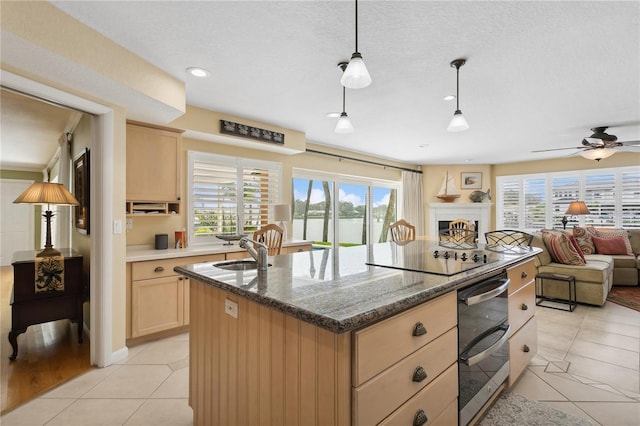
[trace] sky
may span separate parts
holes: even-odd
[[[365,201],[367,187],[363,185],[340,184],[339,191],[339,201],[351,202],[354,206],[363,205]],[[294,198],[297,200],[306,200],[306,196],[308,187],[308,179],[294,179]],[[373,203],[374,207],[388,204],[390,188],[374,188],[374,199]],[[311,197],[310,201],[312,204],[324,201],[324,191],[322,187],[322,182],[318,180],[314,180],[312,188]]]

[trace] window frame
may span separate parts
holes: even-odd
[[[396,218],[402,217],[402,181],[395,181],[358,176],[335,173],[328,173],[306,169],[293,168],[291,180],[292,190],[292,199],[294,198],[293,189],[294,179],[307,179],[317,181],[329,181],[331,188],[332,195],[331,206],[332,210],[331,213],[333,237],[331,243],[331,248],[335,248],[339,247],[340,236],[339,235],[339,201],[338,197],[340,184],[367,186],[365,197],[367,205],[366,211],[367,233],[367,245],[376,242],[372,234],[373,230],[372,226],[373,190],[374,187],[396,189]]]
[[[640,223],[629,223],[623,212],[631,207],[632,212],[640,212],[640,167],[630,166],[624,167],[567,171],[560,172],[517,175],[496,176],[496,229],[514,228],[529,232],[535,231],[542,228],[528,226],[527,203],[523,203],[524,197],[531,196],[525,192],[526,183],[535,180],[544,180],[544,194],[543,205],[552,207],[545,208],[544,228],[557,228],[562,226],[560,222],[570,201],[585,201],[590,210],[594,211],[598,200],[602,200],[605,204],[599,207],[611,212],[612,218],[608,219],[602,216],[591,215],[569,217],[571,223],[581,226],[591,225],[598,227],[631,228],[640,228]],[[509,209],[505,209],[505,194],[504,189],[507,185],[518,188],[519,194],[517,220],[505,225],[505,211],[513,212],[513,199],[509,198],[511,204]],[[593,182],[598,176],[613,176],[607,188],[600,192],[602,196],[588,196],[590,190],[598,195],[597,186]],[[570,189],[571,195],[564,198],[556,196],[562,186],[554,183],[563,179],[569,181],[573,179],[577,180]],[[628,195],[638,193],[637,199]],[[627,196],[627,200],[623,199],[623,195]],[[601,220],[593,220],[594,216]],[[577,193],[577,199],[572,195]]]
[[[222,155],[208,152],[196,151],[188,151],[187,198],[187,236],[190,245],[197,246],[223,242],[214,236],[195,236],[195,230],[194,175],[194,166],[196,162],[204,162],[214,165],[235,168],[236,177],[235,198],[235,210],[237,219],[236,226],[236,234],[245,234],[244,225],[244,204],[240,212],[238,200],[244,200],[243,190],[245,186],[244,174],[243,170],[254,168],[259,168],[275,171],[277,182],[269,184],[267,193],[271,193],[268,202],[267,222],[273,222],[273,205],[282,203],[282,163],[278,162]]]

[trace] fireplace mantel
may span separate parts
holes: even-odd
[[[429,203],[429,216],[430,220],[429,231],[429,235],[437,239],[438,231],[438,221],[451,221],[457,219],[466,219],[470,221],[478,221],[478,243],[485,243],[484,233],[489,231],[491,216],[491,208],[494,203],[449,203],[440,202],[436,203]]]

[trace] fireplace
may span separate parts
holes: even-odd
[[[484,234],[489,231],[490,221],[491,207],[494,203],[429,203],[429,236],[437,240],[438,236],[439,230],[448,228],[449,222],[458,219],[465,219],[476,224],[476,230],[478,233],[478,244],[486,244]]]

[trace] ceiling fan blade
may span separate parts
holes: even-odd
[[[640,140],[637,140],[633,141],[628,141],[616,142],[622,145],[629,146],[640,146]]]
[[[530,151],[534,153],[537,152],[544,152],[561,150],[576,149],[583,149],[586,147],[570,147],[568,148],[560,148],[550,149],[540,150]]]

